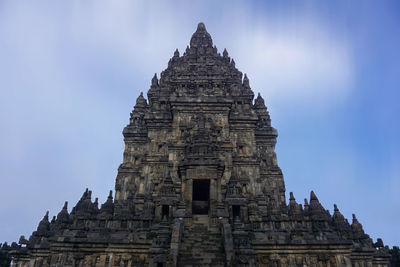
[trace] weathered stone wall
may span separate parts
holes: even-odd
[[[226,50],[219,54],[203,24],[200,23],[182,57],[177,50],[160,77],[154,76],[146,100],[141,93],[131,114],[129,123],[123,131],[125,146],[123,161],[118,170],[115,186],[115,200],[111,191],[106,202],[99,208],[98,199],[92,201],[91,192],[87,189],[72,211],[68,212],[67,205],[50,221],[47,213],[30,239],[20,238],[21,247],[13,247],[14,266],[158,266],[336,266],[388,266],[389,257],[381,241],[374,244],[355,217],[350,225],[335,205],[333,214],[323,208],[315,194],[311,191],[310,202],[306,199],[303,205],[297,203],[292,192],[286,204],[284,177],[278,165],[275,150],[277,132],[271,125],[271,120],[263,99],[259,94],[255,100],[247,77],[238,70]]]

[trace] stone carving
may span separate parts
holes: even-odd
[[[142,93],[138,96],[127,126],[123,130],[125,146],[123,161],[118,170],[115,186],[115,197],[111,191],[106,201],[99,207],[97,199],[92,200],[92,192],[86,189],[81,198],[69,213],[67,203],[51,222],[47,212],[29,239],[20,238],[20,245],[3,246],[0,260],[7,262],[3,251],[12,256],[15,266],[53,266],[283,266],[388,266],[390,257],[381,240],[374,245],[355,216],[350,226],[335,204],[333,215],[323,208],[315,193],[311,192],[309,204],[306,198],[304,205],[298,204],[292,192],[287,205],[283,176],[276,160],[275,148],[277,132],[271,125],[271,119],[263,98],[259,93],[255,101],[248,77],[240,72],[226,50],[219,54],[204,24],[200,23],[182,56],[177,49],[168,63],[168,68],[152,78],[146,101]]]

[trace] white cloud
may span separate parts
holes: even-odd
[[[70,32],[75,40],[90,47],[117,55],[143,71],[143,75],[150,77],[155,72],[159,72],[166,67],[166,63],[177,46],[183,52],[198,22],[204,20],[220,51],[226,46],[240,69],[248,75],[255,91],[261,91],[269,98],[303,100],[307,102],[322,101],[322,106],[331,103],[332,99],[346,96],[352,85],[354,70],[351,45],[347,39],[335,32],[315,17],[308,16],[298,17],[293,22],[283,14],[279,19],[271,16],[254,18],[253,13],[246,9],[245,5],[237,1],[228,6],[214,3],[186,5],[179,2],[172,4],[168,2],[119,1],[119,3],[103,1],[93,7],[78,1],[70,14]],[[210,10],[224,8],[223,15],[216,19],[208,14]]]
[[[249,76],[253,90],[262,92],[268,99],[292,100],[309,102],[322,101],[324,105],[332,103],[332,98],[340,98],[346,95],[351,89],[354,73],[354,64],[352,54],[352,48],[348,40],[336,35],[320,21],[315,21],[311,23],[307,17],[297,19],[296,23],[284,22],[277,23],[273,18],[268,18],[254,22],[249,18],[250,14],[243,14],[243,17],[229,24],[234,30],[223,35],[224,42],[230,49],[231,54],[235,59],[238,67]],[[221,28],[228,27],[226,22]]]

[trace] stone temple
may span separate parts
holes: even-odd
[[[51,219],[47,213],[29,239],[22,238],[9,251],[14,267],[74,266],[78,267],[189,266],[309,266],[331,267],[354,266],[360,267],[389,266],[390,259],[380,239],[374,244],[354,215],[350,224],[335,205],[333,215],[322,206],[314,193],[300,205],[291,193],[287,204],[283,176],[274,151],[278,132],[271,126],[271,120],[263,99],[259,93],[255,99],[247,77],[240,72],[226,50],[219,54],[204,24],[200,22],[183,56],[176,50],[159,79],[154,75],[146,100],[142,93],[137,99],[128,124],[123,131],[125,146],[122,163],[119,167],[115,185],[115,196],[111,190],[107,201],[99,206],[98,199],[92,200],[92,192],[87,189],[70,213],[67,201],[59,213]]]

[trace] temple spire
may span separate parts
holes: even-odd
[[[180,56],[179,51],[177,48],[174,53],[174,57],[176,58]]]
[[[250,87],[249,82],[249,78],[248,80],[247,74],[245,74],[243,80],[243,86],[249,88]]]
[[[293,194],[293,192],[290,192],[289,205],[289,214],[300,214],[302,212],[302,208],[300,204],[297,203]]]
[[[254,107],[257,109],[264,109],[266,108],[264,99],[263,98],[259,92],[258,95],[256,99],[255,98],[255,103]]]
[[[314,192],[315,191],[311,191],[310,196],[310,201],[314,201],[312,200],[317,201],[318,201],[318,199]]]
[[[190,43],[190,47],[193,48],[193,47],[197,48],[204,47],[208,47],[212,48],[213,46],[213,44],[212,39],[210,35],[207,31],[205,26],[204,23],[200,22],[198,25],[196,32],[193,34]]]
[[[63,223],[67,223],[69,220],[68,205],[68,201],[65,201],[64,205],[62,209],[58,214],[57,217],[57,221]]]
[[[157,73],[155,73],[152,79],[152,83],[151,81],[152,85],[152,87],[157,87],[159,85],[158,82]]]
[[[114,191],[110,190],[107,200],[101,206],[100,212],[102,213],[106,213],[112,215],[114,211],[113,193],[113,192]]]
[[[290,192],[290,197],[289,199],[292,203],[294,201],[295,204],[295,200],[293,192]]]
[[[65,210],[67,210],[68,206],[68,201],[65,201],[63,208]]]
[[[333,221],[337,224],[342,224],[346,223],[347,225],[347,223],[344,217],[339,210],[336,204],[334,204],[334,212],[332,217]]]
[[[139,96],[136,100],[136,102],[135,109],[139,107],[142,108],[146,107],[147,106],[147,102],[143,95],[143,92],[141,92]]]
[[[226,58],[228,57],[228,53],[226,49],[226,47],[223,52],[223,57]]]
[[[320,211],[324,210],[317,197],[315,193],[313,192],[315,191],[311,191],[310,196],[310,208],[313,210],[320,210]]]
[[[41,221],[40,221],[38,226],[37,228],[37,232],[42,233],[47,232],[49,228],[50,223],[49,222],[49,211],[47,211],[45,215]]]
[[[361,223],[359,223],[358,219],[357,219],[355,214],[352,214],[352,222],[351,227],[354,233],[355,232],[361,233],[363,234],[364,232],[363,227]]]

